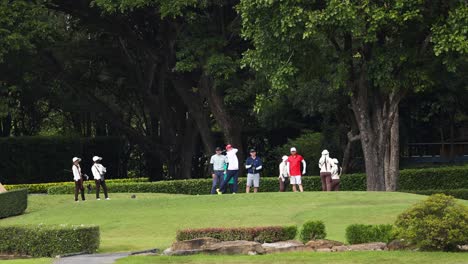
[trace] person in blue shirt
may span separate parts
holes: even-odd
[[[262,162],[260,158],[255,154],[257,154],[255,149],[251,149],[250,152],[250,157],[247,158],[245,168],[246,166],[247,172],[247,173],[246,193],[249,193],[252,186],[254,187],[254,193],[257,193],[258,191],[260,179],[260,172],[262,169]]]

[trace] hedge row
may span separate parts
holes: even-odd
[[[27,206],[27,202],[28,190],[26,189],[21,189],[17,190],[0,193],[0,219],[8,217],[22,214],[26,210]]]
[[[398,185],[399,190],[426,190],[437,189],[437,190],[452,189],[455,185],[458,188],[468,188],[468,166],[453,166],[451,167],[425,168],[423,169],[409,169],[401,170]]]
[[[22,188],[28,189],[29,194],[30,193],[47,193],[49,188],[59,186],[74,186],[74,183],[70,181],[66,182],[45,183],[33,184],[26,184],[8,185],[4,185],[4,186],[7,190],[24,189]],[[138,182],[148,182],[149,178],[125,178],[121,179],[114,179],[106,180],[106,183],[115,183]],[[94,183],[91,179],[90,183]]]
[[[440,194],[441,193],[443,194],[452,196],[456,198],[461,199],[468,200],[468,189],[449,189],[447,190],[425,190],[407,191],[403,191],[405,192],[417,194],[426,195]]]
[[[57,255],[82,252],[93,253],[99,248],[100,238],[99,226],[55,226],[35,225],[33,226],[0,226],[0,253],[18,255],[26,255],[36,257],[54,257]]]
[[[212,179],[192,179],[190,180],[180,180],[170,181],[148,182],[126,183],[115,183],[109,182],[107,185],[109,192],[120,193],[160,193],[183,194],[195,195],[200,194],[210,194]],[[361,175],[350,175],[343,178],[340,189],[346,191],[354,191],[365,190],[365,178]],[[319,176],[305,176],[302,181],[305,191],[321,191],[321,181]],[[261,192],[278,192],[278,179],[269,177],[261,179],[260,188]],[[50,187],[47,194],[72,194],[74,191],[74,187],[70,185]],[[239,181],[239,193],[245,192],[246,179],[242,177]]]
[[[222,241],[230,241],[239,240],[256,241],[262,243],[269,243],[273,242],[291,240],[295,238],[297,233],[297,226],[268,226],[266,227],[251,227],[229,228],[217,228],[195,229],[178,230],[176,240],[179,241],[187,240],[204,237],[209,237],[218,239]]]
[[[349,244],[357,244],[375,242],[383,242],[388,243],[395,238],[393,230],[393,225],[385,224],[377,225],[352,224],[354,225],[350,225],[346,228],[346,232],[345,236]]]

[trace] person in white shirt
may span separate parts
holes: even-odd
[[[75,157],[72,159],[73,163],[72,169],[75,185],[75,201],[78,202],[78,194],[80,191],[82,200],[85,201],[85,197],[83,183],[83,176],[81,172],[81,168],[79,164],[81,160],[80,158],[76,157]]]
[[[333,164],[331,170],[331,191],[339,191],[340,184],[341,168],[338,164],[339,163],[337,159],[332,159]]]
[[[109,200],[106,183],[105,182],[105,178],[106,168],[101,164],[102,158],[103,157],[95,156],[94,155],[93,160],[94,163],[91,169],[95,181],[96,187],[96,199],[100,201],[100,186],[102,186],[106,200]]]
[[[329,156],[329,152],[326,150],[322,150],[322,155],[319,161],[320,174],[322,185],[322,191],[331,191],[331,170],[333,163],[330,157]]]
[[[282,161],[279,165],[279,183],[280,187],[279,188],[280,192],[286,192],[284,191],[288,188],[289,182],[289,170],[288,155],[287,157],[286,155],[282,157]]]
[[[237,193],[238,187],[239,162],[237,156],[238,149],[234,148],[229,144],[226,147],[226,156],[228,165],[227,170],[227,175],[226,179],[222,182],[220,188],[216,189],[216,193],[220,194],[224,193],[229,182],[232,177],[234,179],[233,190],[233,194]]]

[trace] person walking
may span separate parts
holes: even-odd
[[[218,146],[215,150],[215,154],[211,156],[210,163],[211,167],[212,183],[211,194],[216,194],[216,190],[217,186],[221,186],[222,182],[223,182],[223,178],[225,171],[225,166],[227,163],[227,158],[226,156],[222,154],[222,149]]]
[[[233,190],[233,194],[237,193],[238,187],[238,182],[239,164],[237,156],[238,149],[232,147],[229,143],[226,147],[226,155],[228,164],[226,181],[225,179],[222,183],[220,187],[216,190],[218,194],[222,194],[224,193],[229,181],[232,179],[230,178],[234,179]]]
[[[290,178],[290,183],[292,186],[293,192],[297,191],[296,185],[299,186],[299,191],[303,193],[302,179],[302,175],[303,175],[305,175],[306,171],[306,163],[304,159],[301,155],[297,154],[297,150],[294,146],[290,150],[291,155],[288,158],[288,163]],[[301,173],[301,164],[302,166],[302,174]]]
[[[279,165],[279,191],[281,192],[285,192],[289,185],[289,171],[288,160],[288,156],[285,155],[282,157],[282,161]]]
[[[75,197],[75,201],[79,203],[78,196],[79,191],[81,194],[82,201],[85,201],[85,196],[83,184],[83,175],[81,171],[81,168],[79,164],[81,161],[81,159],[75,156],[72,160],[73,163],[72,168],[72,172],[74,177],[75,187],[75,192],[74,190]]]
[[[251,149],[250,152],[250,157],[247,158],[245,168],[246,166],[247,172],[247,173],[246,193],[249,193],[252,186],[254,187],[254,193],[257,193],[258,191],[260,180],[260,172],[263,168],[262,161],[256,154],[257,154],[255,149]]]
[[[322,191],[331,191],[331,170],[333,163],[333,162],[329,156],[329,152],[327,150],[323,150],[321,158],[319,160],[320,175],[321,179],[322,187]]]
[[[339,191],[340,183],[340,178],[342,169],[341,168],[338,164],[340,162],[336,159],[332,159],[331,178],[331,191]]]
[[[105,182],[105,178],[106,168],[101,164],[102,158],[103,157],[95,156],[94,155],[93,160],[94,163],[91,169],[95,181],[96,187],[96,199],[100,201],[100,187],[102,186],[106,201],[111,199],[108,196],[107,187]]]

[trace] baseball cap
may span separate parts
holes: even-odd
[[[290,150],[290,152],[296,152],[297,151],[295,147],[292,147]]]
[[[227,144],[229,145],[226,145],[226,150],[232,149],[232,145],[231,144]]]
[[[78,161],[79,163],[81,160],[81,159],[77,157],[75,157],[71,160],[74,162]]]
[[[215,151],[222,151],[221,147],[216,147]]]
[[[255,152],[257,151],[253,148],[249,150],[251,151],[249,152]]]
[[[338,159],[335,158],[331,160],[336,164],[340,163],[339,162]]]
[[[95,155],[92,159],[94,162],[99,161],[97,160],[102,160],[102,157],[96,156]]]

